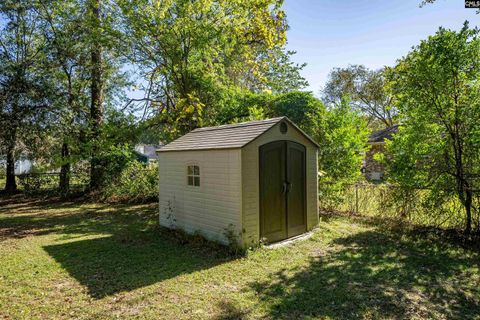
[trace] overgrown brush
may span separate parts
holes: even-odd
[[[382,183],[376,184],[362,182],[362,183],[343,185],[320,185],[319,192],[319,205],[321,210],[326,212],[335,211],[361,214],[370,216],[396,218],[418,225],[437,227],[446,229],[463,227],[464,221],[461,205],[454,195],[446,193],[440,193],[436,190],[403,188],[399,186]],[[480,215],[476,210],[479,200],[476,196],[474,200],[475,206],[474,216],[477,220]]]
[[[147,202],[156,200],[158,196],[158,165],[155,164],[147,165],[135,160],[129,163],[122,171],[118,177],[112,179],[105,187],[103,191],[103,199],[110,202]]]

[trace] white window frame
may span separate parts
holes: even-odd
[[[187,186],[199,188],[201,185],[201,170],[199,165],[195,163],[189,163],[188,165],[187,163],[186,173],[187,179],[186,177]]]

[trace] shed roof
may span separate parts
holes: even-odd
[[[284,119],[298,130],[315,145],[318,147],[317,143],[300,129],[286,117],[278,117],[265,120],[254,121],[211,127],[198,128],[190,132],[157,150],[158,152],[171,151],[203,150],[214,149],[228,149],[241,148],[261,135]]]
[[[399,125],[395,124],[382,130],[372,133],[369,137],[368,143],[380,143],[385,141],[385,139],[391,140],[392,136],[396,133],[398,132]]]

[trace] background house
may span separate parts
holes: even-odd
[[[33,164],[31,160],[24,156],[21,156],[20,158],[15,161],[15,175],[25,174],[30,172],[32,168]],[[0,156],[0,169],[3,173],[7,164],[4,156]]]
[[[134,148],[135,153],[138,155],[139,160],[145,163],[151,164],[157,162],[157,159],[156,150],[160,148],[161,146],[162,145],[144,144],[136,144]]]
[[[394,134],[398,132],[398,125],[394,125],[385,129],[372,133],[369,138],[368,143],[370,147],[365,156],[363,169],[365,176],[368,180],[382,180],[383,178],[385,169],[383,165],[374,159],[375,154],[379,153],[383,153],[385,149],[385,140],[389,139],[390,140]]]

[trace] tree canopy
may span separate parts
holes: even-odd
[[[367,118],[370,125],[374,128],[378,128],[379,124],[384,127],[392,126],[394,124],[397,111],[393,99],[385,90],[385,81],[384,70],[370,70],[362,65],[351,65],[345,68],[336,68],[331,71],[327,82],[322,92],[324,102],[328,105],[340,105],[347,95],[353,108],[364,114]]]
[[[145,96],[131,101],[152,117],[151,123],[169,132],[168,140],[201,125],[222,106],[226,96],[236,95],[239,90],[247,90],[258,93],[267,90],[273,92],[291,89],[297,89],[305,85],[305,80],[297,73],[302,67],[289,62],[289,56],[293,53],[284,51],[287,26],[285,14],[281,8],[282,1],[275,0],[235,1],[187,1],[183,0],[155,2],[137,0],[135,1],[120,1],[125,18],[126,36],[131,41],[132,51],[128,56],[131,62],[138,66]]]
[[[473,217],[472,209],[478,212],[479,208],[474,206],[474,197],[479,193],[480,181],[480,48],[479,30],[470,29],[467,24],[458,32],[440,28],[436,34],[423,41],[417,46],[393,68],[388,71],[389,87],[398,102],[401,126],[400,131],[388,145],[387,160],[391,179],[405,188],[427,188],[433,191],[433,195],[438,201],[442,200],[448,201],[448,195],[456,195],[463,206],[465,213],[465,227],[467,232],[471,232]]]
[[[266,102],[273,95],[304,88],[307,83],[299,72],[305,65],[291,62],[290,57],[295,53],[285,50],[287,23],[281,0],[228,1],[216,0],[195,1],[181,0],[154,1],[146,0],[119,0],[13,1],[7,0],[0,3],[0,115],[1,153],[6,156],[7,189],[15,192],[14,163],[18,155],[27,153],[45,168],[61,169],[60,187],[67,193],[72,170],[85,169],[88,161],[91,189],[98,189],[105,180],[104,172],[109,171],[110,153],[121,154],[124,146],[142,139],[159,142],[167,142],[196,127],[249,119],[264,118],[267,114]]]
[[[45,39],[41,36],[39,29],[41,24],[38,13],[34,10],[30,1],[12,1],[8,0],[0,3],[0,16],[3,20],[0,32],[0,135],[2,143],[1,150],[5,152],[7,161],[6,170],[7,175],[5,190],[15,191],[17,187],[14,177],[14,162],[15,156],[28,139],[41,130],[47,119],[51,104],[51,100],[55,93],[51,89],[52,80],[47,75],[48,71],[45,46]]]

